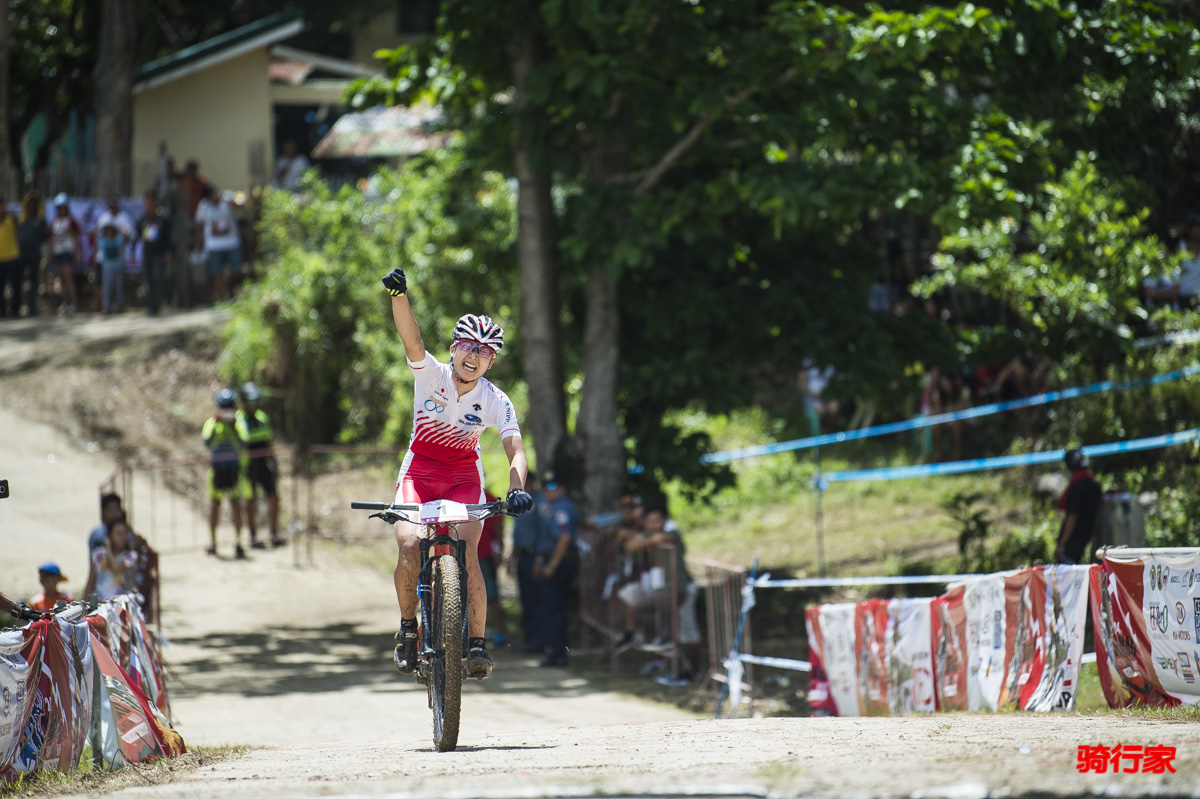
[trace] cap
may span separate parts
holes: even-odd
[[[250,403],[256,403],[260,401],[261,397],[261,391],[254,381],[248,381],[241,386],[240,393],[243,400]]]
[[[1073,471],[1087,468],[1089,464],[1087,459],[1079,448],[1071,449],[1065,451],[1063,460],[1067,467]]]
[[[550,490],[554,490],[560,486],[556,477],[556,473],[551,468],[542,472],[540,477],[543,488]]]
[[[64,582],[68,579],[62,572],[60,568],[56,563],[50,562],[46,562],[40,566],[38,571],[40,575],[52,575],[57,577]]]
[[[69,203],[69,199],[67,193],[58,193],[54,199],[54,206],[67,206]]]

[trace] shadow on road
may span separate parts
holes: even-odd
[[[410,676],[397,674],[392,662],[392,634],[363,629],[361,624],[345,622],[318,627],[289,626],[254,632],[221,632],[201,636],[173,638],[165,656],[178,695],[231,694],[249,697],[275,696],[294,693],[334,692],[359,687],[385,692],[426,690]],[[599,693],[580,676],[561,669],[539,669],[536,658],[502,650],[491,652],[497,667],[486,681],[465,680],[464,690],[492,693],[536,693],[544,697],[582,696]]]

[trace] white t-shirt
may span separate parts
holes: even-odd
[[[504,392],[484,378],[478,379],[475,386],[463,396],[458,395],[451,366],[440,362],[427,350],[425,359],[418,363],[408,362],[414,376],[414,425],[409,447],[412,454],[452,465],[469,466],[479,458],[479,440],[486,427],[495,426],[502,440],[520,433],[518,422],[511,401]]]
[[[198,206],[195,218],[196,223],[203,226],[205,251],[225,251],[237,249],[240,244],[236,222],[229,204],[223,201],[215,202],[205,199]]]
[[[277,163],[275,185],[280,188],[292,190],[297,188],[302,175],[310,166],[308,159],[301,153],[292,158],[280,157]]]
[[[134,229],[133,221],[127,213],[120,209],[115,215],[107,208],[98,215],[96,226],[97,231],[101,230],[108,224],[113,224],[128,242],[132,236]]]

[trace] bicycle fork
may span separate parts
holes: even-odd
[[[420,567],[417,590],[419,600],[422,633],[420,656],[422,660],[428,661],[444,655],[430,644],[436,637],[430,634],[434,627],[431,622],[433,612],[432,559],[440,556],[454,554],[459,567],[460,578],[459,582],[460,604],[462,610],[461,657],[466,659],[468,652],[468,634],[469,624],[466,558],[466,541],[452,538],[443,533],[430,538],[424,538],[419,541]]]

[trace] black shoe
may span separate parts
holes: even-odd
[[[217,556],[217,551],[215,545],[211,545],[206,547],[205,551],[207,555],[212,556]]]
[[[415,628],[408,630],[403,629],[395,634],[396,645],[394,651],[394,663],[399,672],[407,674],[415,671],[417,663],[417,651],[418,633]]]
[[[473,678],[479,680],[485,679],[491,673],[493,666],[493,662],[484,646],[473,646],[469,649],[467,663],[468,675]]]
[[[558,653],[560,654],[550,655],[538,663],[540,667],[562,668],[566,668],[568,664],[568,659],[566,653]]]
[[[256,538],[252,538],[250,544],[251,548],[260,550],[266,548],[266,544]]]
[[[241,560],[247,559],[246,553],[243,547],[239,543],[235,547],[235,558]]]

